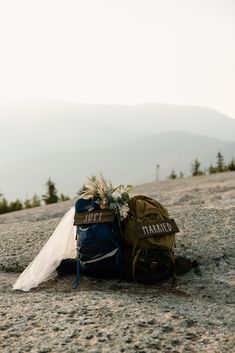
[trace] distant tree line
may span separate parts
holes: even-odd
[[[210,164],[209,168],[206,170],[207,169],[202,170],[201,167],[201,163],[198,158],[195,159],[191,166],[191,175],[194,176],[198,176],[202,175],[219,173],[229,171],[235,171],[235,162],[234,158],[226,165],[224,161],[224,156],[220,153],[222,152],[218,152],[216,156],[216,165],[214,165]],[[172,170],[172,171],[168,178],[170,179],[183,178],[184,175],[181,171],[178,176],[175,171],[176,170]]]
[[[40,198],[37,194],[34,194],[32,198],[31,199],[27,199],[23,202],[18,199],[12,202],[7,201],[7,200],[1,192],[0,195],[0,214],[16,211],[24,209],[28,209],[36,207],[41,206],[43,201],[46,205],[49,204],[56,203],[61,201],[65,201],[70,199],[69,196],[62,194],[61,193],[58,197],[58,192],[56,188],[55,183],[49,178],[46,184],[47,189],[45,194]]]

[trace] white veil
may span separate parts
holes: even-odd
[[[39,253],[31,263],[27,267],[19,277],[13,286],[13,289],[17,290],[28,291],[32,288],[38,286],[41,282],[46,281],[59,265],[62,260],[68,258],[76,258],[76,228],[73,224],[74,214],[75,210],[73,206],[67,213],[66,213],[57,227],[47,242]]]

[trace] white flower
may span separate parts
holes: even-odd
[[[120,185],[116,187],[113,187],[112,183],[105,180],[102,174],[98,174],[100,175],[90,177],[86,179],[84,184],[80,192],[79,198],[89,199],[90,198],[94,198],[99,204],[101,208],[106,208],[115,209],[119,210],[121,217],[124,218],[126,217],[128,210],[129,193],[131,186]]]
[[[125,204],[119,208],[119,212],[121,220],[125,219],[127,217],[129,209],[128,204]]]

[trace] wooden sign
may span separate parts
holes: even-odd
[[[85,225],[99,223],[109,223],[114,221],[114,214],[113,210],[98,210],[96,211],[90,211],[86,212],[76,213],[74,217],[74,224],[72,225]]]
[[[176,224],[174,220],[175,219],[170,219],[160,222],[155,222],[140,224],[136,224],[136,231],[138,235],[139,238],[144,238],[160,236],[168,234],[173,234],[179,232],[178,226]]]

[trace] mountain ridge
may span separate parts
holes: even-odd
[[[131,106],[121,105],[115,105],[95,104],[95,105],[66,102],[50,102],[34,103],[11,107],[9,106],[4,109],[0,104],[0,110],[1,122],[6,117],[8,121],[12,120],[16,122],[22,119],[30,126],[37,121],[46,122],[56,119],[57,124],[61,123],[65,127],[69,128],[67,121],[73,118],[73,123],[77,124],[75,128],[79,128],[79,121],[90,119],[98,128],[104,122],[110,125],[122,127],[122,130],[126,130],[130,133],[139,132],[144,132],[151,133],[154,128],[154,133],[171,130],[181,130],[187,132],[200,134],[218,138],[235,140],[235,120],[216,110],[205,107],[195,106],[188,106],[158,103],[148,103]]]
[[[9,196],[13,193],[19,195],[20,199],[26,193],[27,197],[35,192],[43,193],[42,186],[50,176],[55,181],[59,191],[73,196],[79,190],[84,179],[88,176],[102,172],[107,179],[111,179],[114,184],[126,183],[131,184],[139,184],[155,180],[156,176],[156,165],[160,164],[159,173],[159,177],[161,180],[168,177],[173,169],[178,173],[181,171],[186,175],[190,175],[190,167],[196,157],[201,163],[202,170],[209,167],[210,163],[215,164],[216,160],[216,154],[220,151],[224,156],[226,163],[230,162],[231,158],[235,156],[235,142],[231,142],[189,134],[182,132],[167,132],[151,136],[142,137],[132,141],[132,143],[127,142],[107,148],[99,146],[95,146],[89,150],[77,150],[60,152],[29,158],[15,162],[13,166],[11,162],[7,164],[1,174],[1,182],[6,181],[1,186],[1,190],[7,197],[7,190]],[[21,190],[20,194],[17,190],[19,183]],[[20,175],[16,172],[20,169]],[[18,175],[18,181],[14,176]]]
[[[203,167],[215,162],[216,156],[219,150],[224,156],[227,164],[235,154],[235,119],[230,118],[219,112],[208,108],[152,103],[127,106],[123,105],[81,104],[68,102],[38,101],[29,103],[23,102],[10,106],[0,104],[0,155],[1,165],[0,190],[8,198],[24,198],[29,197],[35,192],[43,194],[43,185],[50,176],[55,181],[59,190],[72,196],[79,188],[85,177],[95,173],[101,172],[115,183],[137,184],[154,180],[156,176],[156,165],[160,164],[159,177],[162,179],[167,177],[173,169],[189,174],[191,164],[195,158],[199,158]]]

